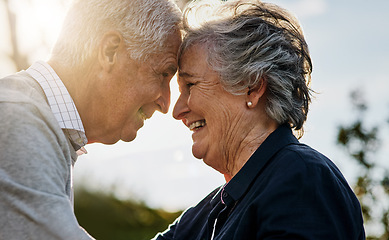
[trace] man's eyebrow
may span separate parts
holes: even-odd
[[[185,78],[189,78],[193,77],[193,75],[186,72],[179,71],[178,74],[179,77]]]
[[[170,64],[168,67],[168,71],[173,74],[175,74],[177,71],[177,66],[173,64]]]

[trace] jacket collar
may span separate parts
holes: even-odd
[[[237,202],[245,193],[248,189],[251,184],[262,171],[275,154],[280,150],[286,146],[290,144],[295,144],[299,142],[293,134],[292,131],[288,125],[280,125],[274,132],[270,134],[249,159],[239,172],[232,178],[224,188],[225,191]]]

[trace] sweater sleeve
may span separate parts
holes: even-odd
[[[71,158],[68,144],[53,116],[47,109],[41,109],[32,103],[9,101],[0,101],[0,187],[1,191],[0,198],[0,211],[3,215],[0,219],[0,239],[93,239],[79,225],[74,214],[72,204],[69,198],[69,194],[71,174]]]

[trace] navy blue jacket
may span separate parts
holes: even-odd
[[[343,176],[334,163],[320,153],[303,144],[299,143],[288,126],[281,126],[266,139],[237,174],[231,179],[229,183],[215,190],[194,207],[188,209],[163,233],[157,235],[156,240],[170,239],[181,240],[202,239],[224,239],[246,240],[255,239],[287,239],[358,240],[365,239],[361,210],[359,202]]]

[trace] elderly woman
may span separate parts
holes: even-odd
[[[191,27],[188,22],[189,15],[197,8],[186,9],[184,16],[184,28],[186,32],[179,54],[179,72],[178,81],[181,94],[174,108],[173,116],[183,122],[193,133],[193,155],[224,175],[227,183],[216,189],[195,206],[187,210],[163,233],[158,234],[154,239],[245,239],[335,239],[344,240],[365,239],[361,210],[358,200],[335,164],[320,153],[298,141],[294,134],[301,136],[311,97],[309,85],[312,66],[308,49],[298,22],[289,13],[277,6],[256,1],[231,1],[210,9],[212,16],[207,16],[208,21],[197,27]],[[196,10],[204,10],[204,5]]]

